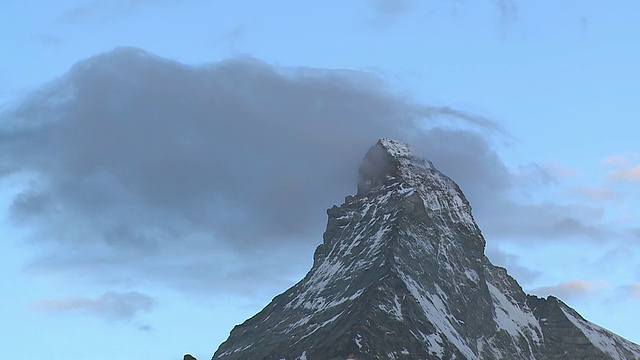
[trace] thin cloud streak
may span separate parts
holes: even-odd
[[[607,174],[607,178],[614,181],[629,182],[640,182],[640,165],[632,167],[625,168],[614,171]]]
[[[607,186],[580,186],[574,189],[574,193],[579,196],[581,196],[589,200],[598,201],[611,201],[621,199],[622,195],[611,188]]]
[[[92,1],[87,1],[64,12],[56,18],[55,23],[63,25],[73,25],[81,23],[99,20],[109,20],[135,12],[141,11],[148,7],[162,5],[168,5],[177,6],[185,4],[195,4],[203,0],[120,0],[102,1],[94,0]]]
[[[640,281],[639,283],[635,283],[628,286],[627,288],[629,296],[634,299],[640,299]]]
[[[611,287],[607,282],[603,281],[596,282],[584,280],[574,280],[572,281],[565,282],[555,285],[535,288],[530,290],[531,293],[547,296],[548,295],[552,295],[562,299],[570,299],[578,297],[586,296],[596,291]]]
[[[496,7],[498,8],[503,24],[506,25],[510,24],[514,22],[518,19],[518,3],[514,0],[495,0]]]
[[[71,297],[60,300],[45,300],[34,303],[33,307],[52,313],[80,313],[98,317],[107,320],[124,321],[128,321],[134,318],[138,313],[151,311],[155,304],[154,298],[138,292],[127,292],[123,293],[111,292],[107,292],[94,299],[85,297]]]

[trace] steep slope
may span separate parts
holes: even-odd
[[[229,337],[214,354],[213,359],[483,359],[636,359],[640,357],[640,347],[585,320],[573,310],[556,298],[543,299],[526,295],[516,281],[502,268],[492,265],[484,254],[485,241],[472,216],[469,204],[456,184],[437,170],[429,161],[415,157],[406,145],[382,138],[366,155],[361,167],[357,195],[347,197],[343,205],[328,210],[329,217],[323,243],[315,250],[313,267],[303,280],[276,298],[258,314],[233,329]]]

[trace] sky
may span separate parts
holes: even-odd
[[[179,359],[187,352],[202,360],[210,357],[232,328],[260,310],[274,297],[301,279],[311,266],[314,248],[321,243],[328,209],[356,191],[358,162],[380,136],[404,141],[460,185],[487,242],[486,254],[494,264],[506,267],[527,293],[558,296],[588,319],[639,344],[640,338],[640,171],[640,104],[636,99],[640,86],[640,27],[637,1],[430,0],[282,1],[145,0],[77,1],[5,0],[0,3],[0,147],[0,334],[0,345],[6,358]]]

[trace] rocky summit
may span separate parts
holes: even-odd
[[[457,185],[426,160],[415,156],[407,145],[382,138],[367,153],[360,168],[357,195],[346,197],[344,205],[328,209],[328,222],[322,243],[315,252],[313,266],[304,279],[276,298],[260,312],[232,330],[229,337],[214,354],[213,359],[327,360],[341,359],[640,359],[640,347],[586,320],[559,299],[552,297],[545,299],[525,294],[517,282],[502,268],[493,265],[484,254],[485,241],[473,218],[470,205]]]

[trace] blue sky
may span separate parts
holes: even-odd
[[[640,86],[637,2],[473,0],[370,0],[342,2],[156,0],[66,1],[8,1],[0,3],[0,109],[0,186],[2,282],[0,340],[5,356],[16,359],[85,357],[93,359],[135,358],[177,359],[187,352],[208,359],[234,326],[261,309],[273,297],[303,277],[311,265],[313,250],[321,241],[327,209],[355,191],[355,173],[359,159],[378,136],[391,136],[410,143],[462,186],[487,241],[487,254],[494,263],[506,267],[528,293],[557,295],[588,319],[640,343],[638,306],[640,301],[640,224],[639,219],[640,151],[637,147],[640,107],[635,98]],[[228,90],[226,103],[201,100]]]

